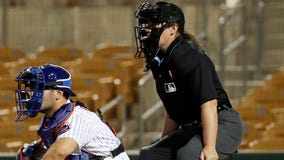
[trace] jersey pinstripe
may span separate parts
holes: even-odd
[[[110,151],[111,151],[118,147],[121,143],[119,138],[115,136],[106,124],[102,121],[101,120],[96,113],[92,112],[85,108],[84,107],[76,106],[74,110],[74,111],[70,117],[65,123],[65,125],[69,125],[70,129],[64,133],[63,133],[57,137],[60,138],[65,137],[72,138],[77,142],[79,147],[78,147],[74,153],[75,154],[79,154],[81,149],[89,153],[100,156],[110,156]]]

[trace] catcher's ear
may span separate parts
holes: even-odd
[[[64,93],[64,91],[60,90],[54,90],[55,94],[54,92],[55,96],[55,99],[58,100],[62,97],[63,97]]]

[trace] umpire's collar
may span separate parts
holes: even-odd
[[[180,34],[175,40],[171,43],[166,52],[166,56],[165,59],[167,62],[172,53],[174,49],[178,44],[179,43],[184,39]]]

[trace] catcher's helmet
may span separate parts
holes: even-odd
[[[151,3],[147,2],[141,4],[136,11],[135,16],[138,20],[138,24],[135,28],[135,34],[137,47],[137,51],[135,57],[138,58],[146,58],[146,64],[145,71],[149,70],[152,61],[158,50],[158,45],[160,36],[165,29],[176,23],[179,25],[179,31],[183,33],[185,20],[184,19],[184,15],[181,9],[176,5],[171,3],[163,2]],[[151,30],[149,34],[147,28]]]
[[[62,90],[70,96],[77,96],[71,89],[71,74],[67,70],[60,66],[51,64],[41,66],[33,67],[27,67],[20,71],[16,78],[16,82],[18,82],[18,87],[15,91],[16,104],[17,114],[16,121],[21,121],[25,120],[30,117],[35,117],[40,110],[42,103],[44,90],[49,89],[58,89]]]

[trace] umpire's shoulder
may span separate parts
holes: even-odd
[[[203,52],[200,48],[190,41],[184,40],[174,49],[174,52],[170,58],[170,62],[177,71],[178,72],[182,72],[179,74],[185,74],[192,71],[199,62],[202,57],[203,53]]]

